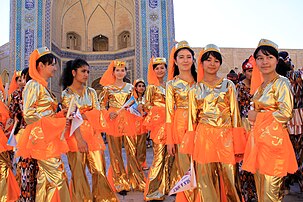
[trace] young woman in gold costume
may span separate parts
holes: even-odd
[[[100,84],[105,87],[99,96],[101,109],[105,114],[108,126],[107,135],[108,145],[110,156],[110,160],[111,164],[109,169],[108,178],[114,189],[122,195],[126,195],[131,189],[136,190],[143,191],[145,187],[145,180],[143,171],[136,158],[136,140],[134,128],[135,128],[134,122],[130,119],[131,115],[128,111],[122,108],[124,104],[128,101],[132,94],[133,90],[133,85],[123,81],[126,75],[126,69],[125,62],[119,61],[112,61],[100,80]],[[122,155],[122,144],[123,140],[127,156],[127,173],[124,165]]]
[[[196,69],[195,64],[194,52],[186,41],[182,41],[177,44],[176,48],[172,49],[170,57],[169,71],[168,80],[166,88],[166,110],[167,144],[169,154],[175,157],[174,165],[172,169],[176,168],[178,173],[177,179],[179,180],[187,171],[190,167],[190,155],[186,154],[180,153],[180,147],[183,140],[187,135],[188,115],[188,94],[190,89],[195,85],[197,77]],[[176,201],[180,202],[185,201],[193,201],[193,192],[189,190],[184,192],[177,193]]]
[[[23,108],[24,118],[27,125],[17,144],[17,155],[21,156],[25,158],[31,157],[38,160],[37,161],[39,169],[37,176],[36,201],[70,201],[70,194],[68,188],[68,183],[64,168],[64,165],[61,159],[61,154],[68,152],[68,146],[65,139],[61,140],[61,135],[67,124],[66,118],[65,118],[63,113],[56,113],[56,111],[58,104],[55,97],[48,88],[47,80],[52,77],[57,69],[56,64],[56,57],[46,47],[42,47],[35,50],[31,53],[29,61],[29,74],[32,79],[27,83],[22,95],[23,99]]]
[[[251,129],[246,148],[242,168],[255,174],[255,181],[259,201],[268,201],[277,202],[282,201],[281,189],[283,178],[288,173],[294,173],[298,169],[293,147],[292,146],[286,126],[292,115],[293,103],[293,97],[289,80],[283,76],[279,76],[276,72],[276,67],[278,63],[278,47],[274,42],[265,39],[261,39],[254,53],[254,57],[256,61],[257,68],[254,69],[252,77],[251,89],[256,91],[252,99],[253,103],[252,105],[253,109],[248,112],[248,119],[251,124]]]
[[[63,107],[68,108],[72,99],[74,99],[77,107],[83,119],[83,122],[80,127],[75,130],[74,134],[70,135],[69,130],[65,135],[70,150],[67,154],[68,160],[72,175],[71,182],[71,195],[72,201],[119,201],[107,180],[106,176],[105,159],[104,154],[105,146],[101,135],[101,131],[105,131],[106,125],[105,119],[102,113],[100,113],[100,104],[99,104],[96,92],[93,88],[87,87],[86,84],[89,74],[89,65],[84,59],[76,59],[67,62],[62,75],[61,82],[64,90],[63,90],[61,98]],[[92,193],[90,190],[90,186],[86,174],[86,166],[92,175]]]
[[[222,58],[220,50],[215,44],[209,44],[201,51],[198,60],[198,82],[195,88],[191,89],[189,95],[189,120],[188,131],[195,131],[193,139],[189,139],[188,141],[184,141],[182,147],[187,148],[192,148],[191,154],[195,162],[197,183],[197,187],[194,191],[195,201],[227,201],[240,202],[240,194],[236,186],[236,174],[235,176],[236,166],[235,155],[240,155],[244,153],[245,141],[245,137],[244,130],[241,126],[241,120],[237,103],[235,84],[231,81],[227,79],[218,77],[217,73],[222,63]]]

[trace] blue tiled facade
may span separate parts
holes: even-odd
[[[11,12],[12,16],[11,20],[10,39],[12,45],[10,49],[11,53],[11,63],[18,70],[28,66],[28,59],[31,52],[37,47],[46,46],[50,47],[55,54],[59,57],[61,67],[67,60],[78,57],[82,57],[92,64],[93,69],[103,72],[110,60],[117,59],[125,59],[130,67],[129,73],[133,79],[141,77],[146,79],[148,63],[151,56],[163,56],[167,58],[171,44],[174,39],[174,30],[173,5],[173,0],[134,0],[134,25],[135,29],[134,38],[135,43],[133,49],[129,49],[115,53],[104,54],[104,53],[97,54],[76,53],[72,51],[62,50],[52,43],[51,34],[52,26],[51,22],[52,16],[52,0],[11,0]],[[98,66],[100,62],[100,68]]]

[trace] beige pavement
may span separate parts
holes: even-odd
[[[291,187],[291,190],[289,195],[285,196],[283,202],[303,202],[303,193],[300,193],[300,191],[299,187],[296,183],[295,185]],[[127,196],[120,196],[118,193],[119,199],[120,197],[121,202],[143,202],[143,193],[141,192],[128,192]],[[148,148],[147,151],[147,161],[148,165],[151,165],[153,157],[153,153],[152,148]],[[66,171],[69,178],[70,180],[70,172],[67,161],[66,156],[63,156],[63,160],[65,164]],[[107,165],[107,169],[109,166],[110,161],[108,152],[106,149],[105,156],[106,161]],[[163,201],[167,202],[171,202],[175,201],[175,197],[168,197]],[[91,182],[91,176],[87,169],[87,173],[89,180],[90,184]],[[123,150],[123,158],[126,159],[126,154],[125,156],[124,148]],[[148,171],[145,172],[146,176],[147,176]]]

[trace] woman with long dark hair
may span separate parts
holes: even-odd
[[[136,79],[133,83],[134,88],[133,93],[133,95],[136,100],[136,104],[138,105],[138,109],[142,116],[138,116],[134,115],[136,131],[136,154],[138,162],[142,169],[143,170],[147,170],[148,168],[146,161],[146,148],[147,132],[148,132],[146,128],[143,124],[146,113],[142,107],[141,107],[145,102],[145,100],[144,95],[146,90],[146,86],[144,80],[142,79]]]
[[[175,157],[174,165],[172,168],[172,171],[175,167],[180,176],[175,176],[178,180],[186,173],[190,166],[190,155],[186,154],[180,153],[180,146],[183,140],[186,135],[188,122],[188,93],[191,88],[195,85],[197,78],[195,63],[194,52],[186,41],[182,41],[177,44],[176,48],[173,48],[170,56],[171,58],[169,68],[168,81],[166,87],[166,121],[167,139],[166,143],[168,146],[168,153]],[[189,191],[182,192],[178,193],[177,192],[176,201],[193,201],[193,192]],[[171,181],[177,182],[173,179],[173,176],[171,176]]]
[[[71,197],[73,201],[119,201],[112,189],[106,178],[106,164],[104,154],[105,147],[101,133],[105,130],[106,124],[105,119],[100,111],[100,105],[97,96],[96,91],[92,88],[86,86],[90,70],[89,65],[85,60],[79,58],[67,62],[61,78],[61,82],[64,90],[61,95],[63,107],[68,108],[72,99],[73,99],[83,119],[83,122],[80,127],[76,129],[74,133],[70,136],[69,132],[65,135],[69,147],[69,151],[67,154],[68,160],[72,175],[71,182]],[[92,175],[92,191],[90,191],[90,186],[86,174],[86,166]]]

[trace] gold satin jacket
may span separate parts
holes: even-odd
[[[173,119],[175,109],[181,108],[184,109],[188,109],[188,107],[189,97],[188,97],[190,89],[194,86],[189,83],[181,79],[177,76],[172,80],[168,81],[166,85],[166,123],[172,123],[172,117]]]
[[[285,77],[281,76],[277,76],[274,80],[267,85],[263,90],[260,86],[252,98],[254,110],[259,112],[268,111],[272,111],[275,119],[282,124],[286,124],[290,119],[292,115],[293,103],[293,95],[290,89],[291,89],[290,81]]]
[[[100,110],[100,105],[98,101],[97,94],[95,90],[93,88],[87,87],[84,88],[82,94],[80,95],[76,92],[70,87],[68,87],[63,91],[61,95],[62,101],[62,105],[66,107],[70,107],[69,106],[70,101],[74,95],[76,102],[76,103],[81,113],[87,111],[88,111],[94,108],[95,109]]]
[[[133,85],[128,83],[124,83],[126,84],[121,88],[114,85],[105,86],[101,92],[99,96],[101,110],[106,109],[107,104],[110,107],[117,108],[121,108],[125,103],[131,96],[132,95]]]
[[[196,85],[196,87],[191,89],[189,93],[189,122],[188,131],[194,131],[193,124],[201,123],[207,125],[215,127],[222,127],[227,128],[231,127],[234,128],[241,127],[241,120],[237,100],[236,94],[236,90],[235,86],[232,81],[222,78],[216,85],[212,86],[202,81]]]
[[[23,101],[23,107],[24,119],[27,124],[30,124],[35,122],[42,118],[42,117],[51,116],[55,115],[58,103],[55,96],[46,88],[45,87],[34,80],[30,80],[26,85],[22,93]]]
[[[152,85],[148,85],[145,94],[145,105],[143,106],[149,110],[154,106],[161,107],[165,107],[165,88],[161,86]]]

